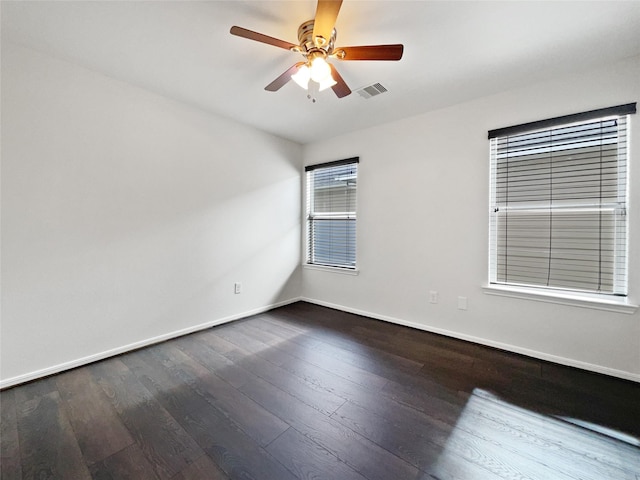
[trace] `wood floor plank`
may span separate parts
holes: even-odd
[[[341,460],[370,480],[387,480],[393,478],[416,478],[419,474],[418,470],[413,466],[372,442],[302,402],[260,378],[241,387],[242,391],[300,432],[332,453]]]
[[[189,384],[177,378],[155,358],[153,353],[157,348],[153,348],[134,352],[125,356],[121,360],[162,406],[176,419],[180,418],[190,412],[204,407],[208,405],[206,398],[191,388]]]
[[[288,335],[284,338],[270,328],[265,328],[266,323],[262,322],[264,314],[260,314],[237,324],[237,329],[246,335],[257,340],[263,344],[267,344],[271,346],[276,346],[281,343],[290,340],[290,336]]]
[[[405,328],[397,331],[396,337],[415,346],[407,351],[418,351],[422,347],[422,353],[419,358],[427,359],[435,356],[448,358],[452,361],[466,362],[469,358],[478,363],[486,363],[498,368],[507,373],[513,373],[519,371],[524,372],[537,377],[541,376],[542,362],[536,359],[486,346],[467,342],[441,335],[427,333],[417,336],[413,330]]]
[[[358,335],[340,336],[325,334],[319,334],[313,331],[308,331],[304,334],[295,336],[290,340],[304,345],[313,344],[316,349],[339,358],[347,363],[384,377],[388,374],[393,374],[397,371],[414,373],[420,370],[423,365],[422,362],[392,353],[388,351],[389,338],[379,344],[372,345],[369,339]],[[254,328],[265,324],[273,327],[273,320],[267,320],[261,324],[259,318]],[[253,323],[243,326],[247,329],[252,327]],[[378,348],[381,344],[382,348]]]
[[[272,346],[260,342],[258,356],[251,355],[248,351],[244,356],[237,356],[237,351],[231,354],[237,363],[244,366],[245,371],[249,371],[299,398],[304,402],[326,413],[330,413],[343,403],[343,398],[326,382],[322,383],[318,379],[319,377],[332,378],[332,384],[340,384],[348,390],[350,386],[362,388],[356,384],[311,364],[300,358],[305,357],[306,348],[298,345],[293,347],[298,353],[299,358],[290,353],[292,346],[284,338],[277,336],[271,337],[281,339]],[[244,322],[243,327],[243,332],[247,333],[251,331],[256,342],[261,329]],[[295,367],[304,365],[308,370],[313,369],[315,374],[312,378],[307,374],[297,374]],[[257,319],[257,325],[264,325],[262,314]],[[304,382],[302,384],[296,379],[291,379],[290,372]],[[380,385],[385,382],[376,378],[373,383]],[[277,367],[270,367],[264,364],[263,359]]]
[[[437,478],[459,479],[472,478],[519,478],[523,479],[548,478],[528,475],[502,458],[503,454],[494,445],[443,424],[438,428],[433,425],[428,429],[429,435],[422,435],[417,428],[411,428],[411,424],[401,421],[394,422],[349,402],[337,411],[332,417],[429,474]],[[444,461],[443,458],[456,458],[458,461]],[[559,475],[558,480],[568,480]]]
[[[234,328],[229,328],[230,326],[224,326],[228,328],[221,328],[215,330],[215,335],[253,354],[257,354],[265,348],[264,343],[251,337],[251,336],[245,334],[242,330]]]
[[[570,436],[570,428],[564,428],[563,434],[556,438],[548,437],[543,440],[535,435],[526,435],[517,427],[518,423],[510,424],[503,419],[502,410],[490,417],[487,413],[487,402],[473,395],[466,406],[460,411],[456,421],[448,424],[424,414],[405,407],[390,409],[370,403],[368,410],[348,403],[335,414],[349,419],[349,425],[360,421],[365,416],[369,416],[368,426],[375,425],[374,418],[384,417],[385,430],[388,434],[388,425],[402,426],[401,436],[412,434],[419,438],[424,432],[429,431],[428,440],[470,460],[466,453],[481,454],[483,459],[490,460],[492,465],[501,458],[501,464],[508,463],[506,459],[511,458],[519,464],[525,466],[521,468],[521,473],[533,477],[567,479],[580,478],[592,480],[624,478],[624,472],[603,465],[598,461],[586,470],[584,466],[588,459],[580,455],[574,455],[560,446],[558,443]],[[527,421],[520,417],[519,422]]]
[[[230,478],[237,479],[272,480],[296,480],[296,477],[250,437],[235,423],[215,408],[210,408],[194,412],[182,420],[183,426],[201,447]]]
[[[259,335],[250,329],[245,321],[236,330],[220,332],[216,330],[210,332],[206,339],[213,349],[217,349],[219,345],[225,345],[225,356],[232,361],[236,361],[250,357],[258,357],[275,365],[279,365],[291,359],[292,355],[268,341],[268,339],[261,339]]]
[[[439,350],[445,354],[435,358],[422,352],[426,346],[414,347],[413,351],[405,345],[401,344],[396,348],[390,349],[393,339],[383,337],[372,339],[359,338],[362,343],[356,343],[353,339],[345,340],[341,337],[337,340],[326,340],[328,335],[316,336],[312,333],[306,333],[296,338],[295,342],[302,346],[297,348],[303,352],[297,357],[304,358],[310,346],[314,346],[314,351],[320,351],[326,356],[343,361],[350,366],[365,370],[377,377],[399,382],[403,382],[413,374],[422,368],[426,371],[433,368],[424,366],[423,362],[440,367],[445,363],[455,362],[455,366],[450,369],[457,371],[462,367],[469,369],[473,368],[474,357],[458,353],[450,353],[443,349]],[[269,318],[264,321],[270,325],[278,325],[276,320]],[[351,330],[370,331],[357,325]],[[385,322],[373,322],[378,326]],[[421,345],[413,339],[413,345]]]
[[[240,361],[239,364],[249,371],[266,381],[287,392],[301,401],[315,409],[329,415],[332,413],[344,403],[345,399],[329,391],[318,387],[312,383],[308,383],[303,379],[282,368],[268,362],[264,362],[259,358],[252,357]]]
[[[228,480],[229,478],[219,466],[207,455],[204,455],[175,476],[174,476],[172,480]]]
[[[303,322],[292,323],[290,320],[286,322],[286,317],[281,314],[271,312],[267,312],[259,316],[258,325],[262,325],[262,328],[267,330],[287,340],[293,340],[297,337],[313,331],[311,326],[305,326]]]
[[[144,454],[138,445],[132,444],[109,457],[102,460],[96,463],[91,466],[91,473],[93,480],[158,480],[160,477],[155,473],[155,469]]]
[[[91,477],[70,423],[60,403],[59,393],[55,391],[42,395],[32,395],[33,389],[26,390],[16,389],[15,394],[23,479],[58,478],[89,479]]]
[[[252,378],[252,374],[226,356],[229,353],[222,354],[218,352],[210,346],[210,337],[215,337],[211,335],[212,336],[200,337],[191,342],[186,339],[180,339],[176,342],[171,342],[184,351],[190,359],[184,363],[192,363],[194,360],[214,374],[226,381],[231,385],[237,388]],[[234,358],[244,358],[245,354],[237,349]],[[167,346],[164,348],[171,348],[171,346]]]
[[[288,350],[296,357],[333,373],[353,382],[368,388],[377,389],[382,389],[388,380],[385,378],[361,368],[348,363],[338,358],[332,356],[328,356],[324,353],[315,349],[315,344],[302,344],[294,343],[288,346]]]
[[[441,363],[436,360],[435,362],[427,361],[420,373],[421,376],[450,390],[459,391],[470,393],[476,388],[494,389],[502,389],[511,387],[512,381],[510,377],[506,376],[499,376],[491,375],[487,377],[478,372],[471,373],[470,369],[473,365],[459,365],[448,363]]]
[[[282,368],[294,375],[302,379],[306,382],[346,400],[357,398],[363,396],[377,396],[381,393],[379,389],[372,389],[361,385],[346,379],[334,373],[295,357],[292,361],[282,365]]]
[[[90,366],[91,373],[111,401],[123,422],[142,451],[153,466],[160,479],[171,478],[202,455],[202,451],[194,441],[182,428],[178,423],[157,401],[120,359],[111,359]]]
[[[467,424],[481,423],[479,416],[488,416],[492,405],[485,402],[482,409],[474,407],[479,401],[471,402],[468,396],[449,397],[439,398],[430,396],[431,389],[423,389],[419,396],[416,391],[403,385],[389,383],[385,388],[385,392],[396,401],[448,423],[459,425],[457,418],[463,410],[467,416],[473,414],[474,421]],[[538,438],[537,442],[551,447],[562,438],[566,438],[569,431],[565,428],[558,428],[559,423],[552,418],[541,421],[534,425],[530,424],[534,417],[545,418],[536,411],[520,409],[520,413],[526,411],[529,415],[516,415],[512,409],[502,408],[497,412],[493,412],[491,419],[501,423],[493,426],[501,433],[510,432],[516,439],[523,438],[534,439]],[[358,402],[363,406],[380,414],[393,411],[395,419],[402,409],[394,408],[393,404],[385,405],[385,398],[379,398],[374,402]],[[589,443],[585,437],[586,444],[582,441],[576,441],[583,453],[576,456],[570,455],[563,446],[561,455],[567,458],[574,458],[572,465],[576,463],[586,463],[583,454]],[[591,454],[599,453],[598,463],[604,460],[603,456],[607,450],[604,442],[597,441],[597,446],[591,450]],[[617,478],[613,471],[605,468],[602,478]],[[533,447],[526,445],[522,445],[523,451],[530,451]],[[551,430],[553,435],[544,435],[540,438],[541,432],[549,433]],[[640,462],[640,452],[635,452]],[[625,455],[617,450],[616,455]],[[545,452],[540,452],[541,456],[547,456]],[[590,471],[598,470],[595,465]],[[606,470],[612,475],[607,476]],[[473,397],[478,397],[476,392]],[[523,427],[523,421],[527,428]],[[590,439],[598,439],[597,436]]]
[[[415,375],[398,374],[395,379],[389,381],[382,390],[383,393],[400,390],[413,393],[421,396],[425,393],[430,396],[438,398],[454,404],[460,401],[460,398],[466,398],[476,387],[470,388],[468,376],[458,376],[447,367],[437,375],[425,375],[422,370]],[[451,374],[442,379],[441,376],[445,376],[445,372]],[[478,383],[474,381],[472,385]]]
[[[463,394],[455,395],[449,392],[439,392],[435,393],[431,390],[420,390],[413,387],[390,382],[383,392],[380,401],[387,405],[387,399],[396,402],[390,405],[401,404],[429,415],[446,423],[451,424],[455,422],[465,405],[469,394]],[[358,402],[358,403],[367,407],[374,404],[373,399],[366,397]]]
[[[57,391],[54,375],[45,378],[20,385],[16,392],[19,392],[21,402],[29,401],[35,398],[39,398],[50,393],[56,393]]]
[[[586,429],[532,411],[509,403],[486,392],[475,392],[474,396],[485,400],[480,408],[474,403],[469,404],[467,408],[470,413],[474,413],[479,417],[504,423],[507,428],[511,428],[520,433],[526,438],[533,438],[545,445],[557,445],[570,458],[574,458],[574,463],[601,464],[630,473],[640,473],[640,451],[638,447],[605,435],[598,435]]]
[[[332,453],[295,430],[290,428],[270,445],[267,449],[270,453],[301,479],[328,480],[338,479],[343,480],[368,480],[339,459]]]
[[[83,454],[88,464],[92,464],[108,457],[129,445],[131,445],[134,441],[115,410],[102,390],[95,382],[88,369],[84,367],[66,372],[56,376],[56,384],[66,411]]]
[[[632,471],[628,469],[634,462],[630,455],[625,457],[623,450],[617,450],[624,465],[612,466],[600,458],[596,460],[585,454],[585,447],[580,451],[565,447],[578,432],[579,427],[550,418],[544,418],[546,424],[556,423],[556,434],[543,434],[535,430],[526,432],[521,426],[529,422],[529,417],[537,414],[530,412],[517,412],[512,409],[473,395],[464,412],[464,420],[456,425],[457,430],[464,431],[499,445],[505,451],[529,460],[522,463],[532,463],[544,459],[544,464],[553,469],[553,474],[559,477],[565,475],[570,478],[579,478],[587,480],[618,479],[633,479]],[[597,449],[600,453],[610,448],[601,443]],[[601,436],[600,442],[616,442]]]
[[[630,406],[634,405],[640,408],[640,390],[637,383],[629,380],[622,380],[617,378],[594,372],[587,371],[572,367],[556,364],[549,362],[542,362],[542,378],[550,382],[570,388],[576,392],[585,393],[598,396],[603,399],[608,401],[612,399],[622,399],[628,402]]]
[[[216,334],[217,330],[215,329],[210,329],[202,332],[194,338],[198,341],[205,344],[214,351],[232,360],[234,359],[234,355],[244,356],[251,353],[244,349],[224,339]]]
[[[344,378],[351,380],[364,386],[375,388],[381,388],[386,384],[387,380],[380,376],[344,362],[336,358],[315,350],[317,343],[314,339],[306,339],[301,343],[295,342],[287,343],[286,348],[289,354],[325,369],[336,373]],[[243,345],[243,341],[248,337],[240,332],[233,332],[233,334],[228,331],[221,337],[226,340],[239,346],[248,348],[250,352],[259,355],[269,347],[255,339],[251,339],[250,345]]]
[[[0,392],[0,478],[7,480],[17,480],[22,478],[22,470],[20,456],[20,444],[18,435],[16,407],[15,403],[14,388],[6,391]]]
[[[426,357],[432,355],[432,346],[418,340],[415,335],[409,336],[400,336],[397,330],[391,335],[380,329],[378,322],[373,323],[368,322],[354,325],[351,332],[372,348],[376,348],[381,350],[412,361],[421,361]]]
[[[387,379],[394,379],[397,373],[403,373],[414,374],[420,370],[423,366],[423,362],[413,360],[391,353],[387,349],[375,348],[351,341],[347,342],[334,342],[318,341],[314,346],[314,350],[327,356],[332,357],[347,364]]]
[[[259,317],[254,321],[250,322],[246,322],[241,325],[241,331],[246,335],[269,347],[257,352],[258,355],[271,363],[278,366],[290,361],[294,358],[287,350],[287,344],[293,340],[289,338],[284,338],[275,334],[268,329],[264,328],[265,323],[259,324]]]
[[[237,389],[197,362],[193,361],[182,363],[176,373],[180,375],[200,393],[206,397],[211,405],[236,424],[260,445],[267,445],[288,428],[287,424]]]
[[[279,368],[268,367],[260,360],[253,357],[246,361],[243,357],[238,357],[239,363],[244,364],[247,370],[253,370],[254,374],[287,392],[309,405],[327,414],[331,413],[348,398],[363,395],[373,395],[378,389],[372,390],[330,372],[297,357],[289,354],[288,361]],[[304,381],[303,385],[298,381],[291,381],[290,373]],[[296,348],[300,356],[305,356],[297,345]],[[326,397],[326,392],[330,393],[332,397]],[[308,384],[313,390],[307,389]],[[283,347],[289,349],[289,344]],[[307,391],[309,395],[302,395]],[[282,346],[282,341],[277,344]]]
[[[177,365],[185,361],[191,361],[190,357],[180,348],[180,342],[185,341],[189,344],[191,342],[198,339],[205,332],[196,332],[196,333],[177,338],[164,342],[159,343],[148,349],[159,362],[165,367]]]

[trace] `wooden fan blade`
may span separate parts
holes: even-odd
[[[334,49],[333,57],[343,60],[377,60],[396,61],[401,59],[403,54],[403,44],[391,44],[389,45],[359,46],[351,47],[342,47]]]
[[[313,37],[314,41],[318,47],[322,47],[328,43],[331,38],[332,34],[342,2],[342,0],[318,0],[317,8],[314,23]]]
[[[331,87],[334,92],[338,98],[343,98],[351,93],[350,89],[335,67],[331,64],[329,64],[331,68],[331,72],[332,78],[338,83]]]
[[[304,62],[299,62],[291,67],[281,75],[275,79],[275,80],[265,87],[265,90],[274,92],[278,90],[290,81],[292,75],[296,73],[301,66],[304,65]]]
[[[230,33],[234,35],[252,40],[271,45],[285,49],[290,50],[298,47],[297,45],[259,33],[241,27],[235,26],[231,26]]]

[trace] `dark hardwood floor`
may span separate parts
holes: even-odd
[[[126,354],[1,392],[1,479],[242,479],[275,480],[303,479],[364,480],[443,479],[640,480],[640,384],[586,372],[301,302],[266,313]]]

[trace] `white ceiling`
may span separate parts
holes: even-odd
[[[344,0],[337,22],[337,46],[401,43],[405,46],[404,58],[398,62],[333,62],[354,93],[340,100],[329,90],[318,94],[316,103],[309,102],[306,92],[291,81],[275,94],[263,88],[302,57],[298,54],[228,34],[232,24],[297,44],[297,26],[315,15],[316,0],[282,1],[48,1],[1,1],[2,38],[62,58],[123,81],[301,143],[329,137],[532,83],[565,73],[576,72],[640,54],[640,1],[501,1],[382,1]],[[379,81],[389,92],[366,100],[354,91]]]

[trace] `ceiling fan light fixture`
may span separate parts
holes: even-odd
[[[318,83],[321,83],[327,79],[331,77],[331,68],[324,58],[320,56],[314,57],[311,62],[310,73],[310,79]]]
[[[322,91],[328,88],[332,87],[338,83],[333,79],[331,75],[319,82],[319,91]]]
[[[309,80],[311,79],[311,73],[310,68],[306,65],[302,65],[295,74],[291,75],[291,79],[292,79],[301,87],[306,90],[308,89]]]

